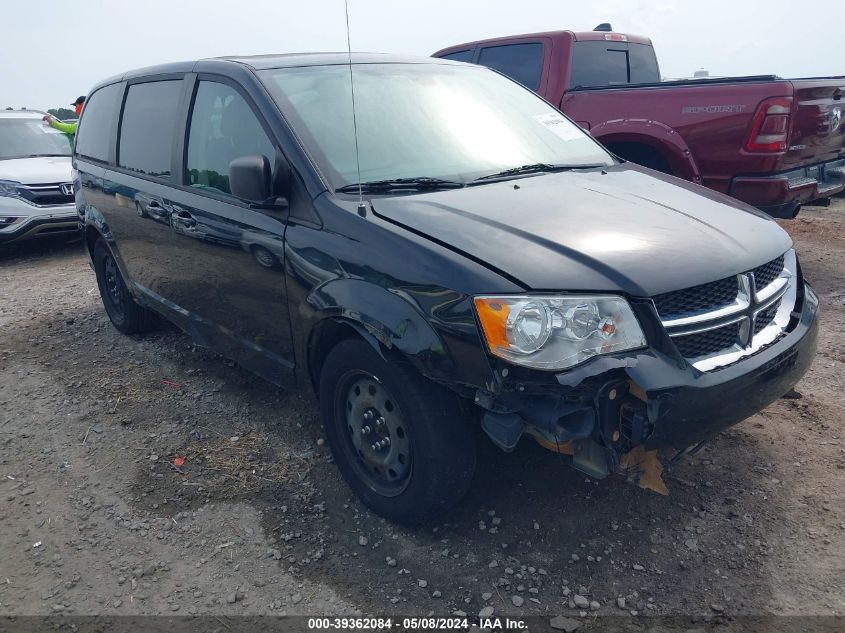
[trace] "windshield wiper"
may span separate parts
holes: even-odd
[[[594,164],[574,165],[536,163],[521,166],[508,169],[495,173],[479,177],[472,181],[473,182],[502,178],[506,178],[510,176],[547,172],[604,167],[604,164]]]
[[[394,191],[399,190],[428,190],[461,188],[465,186],[465,183],[437,178],[427,177],[416,177],[414,178],[403,178],[364,182],[360,184],[361,191],[367,193],[377,193]],[[359,189],[359,184],[354,183],[342,186],[336,189],[336,192],[345,193],[357,193]]]

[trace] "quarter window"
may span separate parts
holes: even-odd
[[[229,163],[237,158],[252,155],[264,155],[273,166],[275,157],[275,148],[246,100],[231,86],[213,81],[200,81],[191,115],[186,164],[186,182],[191,186],[231,195],[229,183]]]
[[[498,71],[513,79],[528,88],[536,91],[539,87],[543,64],[544,48],[542,43],[524,43],[482,48],[478,63]]]
[[[168,178],[171,173],[171,162],[172,146],[177,127],[177,120],[183,85],[181,79],[134,84],[129,87],[124,107],[120,134],[118,163],[121,167],[153,177]]]
[[[76,135],[75,150],[78,155],[105,162],[109,161],[109,143],[116,119],[117,105],[116,103],[120,84],[111,84],[100,89],[90,95],[86,102]]]

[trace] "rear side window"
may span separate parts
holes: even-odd
[[[570,85],[574,88],[613,85],[618,85],[660,82],[659,71],[653,48],[649,45],[633,43],[600,41],[581,41],[574,44]]]
[[[229,165],[232,160],[243,156],[260,155],[267,157],[272,167],[275,161],[275,148],[246,100],[231,86],[217,82],[201,81],[198,86],[190,120],[186,164],[186,182],[191,186],[216,192],[231,195],[229,183]]]
[[[544,48],[542,43],[523,43],[482,48],[478,61],[479,64],[497,70],[528,88],[536,91],[539,87],[543,64]]]
[[[118,92],[121,84],[111,84],[98,90],[88,97],[83,112],[76,135],[75,150],[78,155],[100,161],[109,162],[109,142],[116,120]]]
[[[464,50],[446,54],[441,56],[442,59],[447,59],[455,61],[464,62],[471,62],[472,60],[473,50]]]
[[[150,176],[165,178],[171,175],[171,162],[172,146],[176,133],[178,112],[182,94],[183,83],[180,79],[134,84],[129,87],[123,111],[118,149],[118,163],[121,167]]]

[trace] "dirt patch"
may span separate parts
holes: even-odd
[[[561,457],[524,441],[513,454],[503,454],[479,436],[479,471],[466,501],[440,523],[412,530],[398,527],[366,511],[349,493],[322,442],[318,413],[310,401],[271,386],[224,359],[196,347],[180,332],[168,325],[145,337],[124,337],[111,328],[100,305],[92,273],[79,246],[38,247],[0,254],[0,439],[1,613],[186,613],[348,613],[424,615],[457,612],[582,617],[580,613],[733,617],[742,614],[832,615],[845,613],[845,394],[845,200],[830,208],[803,210],[797,221],[781,223],[794,236],[804,271],[823,299],[819,356],[798,388],[801,399],[782,400],[713,440],[704,451],[667,472],[668,498],[635,487],[614,476],[596,483],[564,466]]]

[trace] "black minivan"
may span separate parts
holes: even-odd
[[[616,471],[630,476],[676,460],[785,393],[802,377],[815,354],[818,299],[804,280],[789,236],[768,217],[735,200],[683,181],[617,160],[580,128],[532,92],[489,69],[450,61],[369,54],[304,54],[202,60],[143,69],[104,81],[92,90],[79,126],[74,159],[78,177],[77,205],[105,308],[116,328],[128,334],[147,330],[161,314],[205,345],[278,385],[305,388],[317,396],[332,453],[347,482],[370,508],[393,520],[414,523],[442,512],[465,493],[473,475],[478,428],[507,452],[525,435],[568,457],[574,467],[597,478]]]

